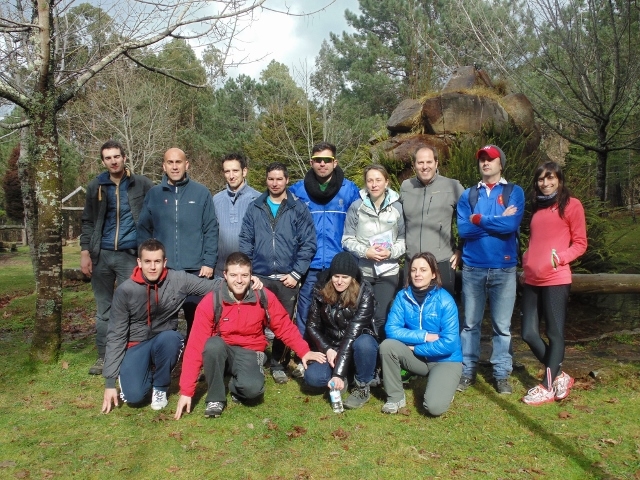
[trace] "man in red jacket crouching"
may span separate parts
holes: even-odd
[[[305,369],[308,361],[325,362],[327,357],[321,352],[312,352],[295,325],[291,322],[285,309],[272,292],[264,288],[267,304],[265,310],[260,299],[260,293],[250,289],[251,261],[245,254],[237,252],[229,255],[225,263],[224,280],[220,288],[205,296],[197,307],[194,323],[185,352],[180,380],[181,395],[177,407],[175,418],[179,420],[185,408],[189,414],[200,370],[203,365],[208,388],[206,398],[205,417],[219,417],[226,406],[226,397],[224,381],[225,370],[230,374],[229,389],[233,399],[243,402],[258,399],[265,391],[265,380],[263,368],[266,357],[264,351],[268,343],[263,331],[267,324],[274,333],[279,338],[301,358]],[[221,297],[217,301],[221,307],[216,310],[214,297],[217,293]]]

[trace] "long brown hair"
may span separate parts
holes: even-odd
[[[341,293],[337,292],[333,284],[331,275],[329,276],[327,281],[323,288],[320,291],[320,293],[326,303],[330,305],[335,305],[339,303],[346,308],[352,308],[357,306],[358,297],[360,290],[360,283],[353,277],[347,289]]]
[[[422,259],[426,261],[433,274],[435,274],[435,278],[431,279],[431,284],[435,283],[438,287],[442,287],[442,283],[441,276],[435,256],[429,252],[423,252],[414,255],[410,260],[409,265],[409,273],[407,277],[406,286],[412,285],[411,274],[411,268],[413,263],[418,259]]]
[[[548,161],[539,166],[534,173],[533,181],[532,204],[532,210],[534,214],[539,208],[537,196],[542,194],[538,185],[538,180],[545,172],[545,177],[552,173],[556,176],[558,180],[557,201],[559,214],[560,218],[564,218],[564,213],[566,206],[569,202],[571,194],[568,188],[565,187],[565,176],[559,164],[552,161]]]

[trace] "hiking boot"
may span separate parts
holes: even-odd
[[[394,414],[398,413],[399,409],[402,408],[406,406],[406,399],[404,396],[400,401],[396,402],[387,401],[383,406],[381,410],[383,414],[384,413],[390,414]]]
[[[574,383],[574,379],[567,374],[563,371],[553,382],[553,388],[555,391],[555,400],[561,400],[565,398],[569,395],[571,389]]]
[[[285,372],[282,370],[272,370],[271,374],[276,384],[285,384],[287,383],[289,379]]]
[[[370,397],[370,388],[368,384],[363,384],[356,380],[355,383],[356,386],[353,388],[350,395],[344,403],[344,407],[348,409],[354,409],[361,408],[365,403],[369,401]]]
[[[555,393],[554,389],[548,390],[544,387],[541,384],[527,391],[529,392],[521,400],[526,404],[534,406],[541,405],[545,403],[549,403],[554,402],[555,398]]]
[[[500,394],[511,394],[513,391],[512,387],[507,378],[503,379],[496,379],[495,384],[496,382],[496,391]]]
[[[475,383],[475,378],[465,377],[467,376],[462,376],[456,389],[456,390],[460,392],[464,392],[466,390],[472,385]]]
[[[205,418],[216,418],[220,417],[222,413],[226,406],[226,402],[207,402],[204,414]]]
[[[88,372],[91,375],[101,375],[103,370],[104,360],[104,358],[98,357],[95,362],[90,368]]]
[[[168,405],[167,393],[164,391],[156,390],[154,387],[152,395],[151,409],[158,411],[163,409]]]
[[[302,363],[298,363],[295,368],[293,368],[291,373],[292,377],[297,378],[304,378],[305,371],[304,367]]]

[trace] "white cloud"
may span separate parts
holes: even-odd
[[[260,73],[272,59],[287,65],[290,69],[297,68],[306,63],[309,68],[313,67],[315,57],[319,51],[323,40],[329,40],[330,31],[339,35],[344,31],[351,31],[344,17],[344,10],[358,11],[358,0],[336,0],[320,12],[306,16],[293,16],[266,10],[256,12],[253,23],[236,38],[234,45],[236,49],[231,55],[232,62],[253,61],[228,70],[228,77],[234,77],[242,73],[257,79]],[[330,0],[274,0],[267,3],[269,8],[280,11],[289,11],[294,14],[313,11],[329,3]]]

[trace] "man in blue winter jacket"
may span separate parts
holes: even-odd
[[[241,229],[239,246],[241,251],[251,259],[253,274],[258,276],[266,287],[273,292],[285,308],[290,318],[293,319],[301,279],[307,271],[316,251],[316,234],[312,217],[305,205],[292,193],[286,187],[289,179],[287,167],[283,163],[275,162],[267,166],[266,173],[267,191],[251,203],[245,214]],[[289,362],[289,353],[282,341],[275,337],[272,347],[271,373],[276,383],[286,383],[288,379],[285,370]]]
[[[105,357],[107,332],[116,280],[118,285],[127,280],[136,264],[137,252],[137,237],[136,226],[146,193],[153,187],[152,181],[143,175],[133,175],[125,166],[127,158],[120,142],[109,140],[101,146],[101,159],[107,170],[90,182],[87,188],[85,205],[82,215],[82,230],[80,238],[81,254],[81,271],[90,278],[96,304],[96,336],[97,358],[89,370],[89,374],[101,376]]]
[[[463,360],[463,371],[457,390],[464,391],[475,382],[480,350],[480,331],[488,293],[493,331],[491,363],[498,394],[512,394],[512,388],[508,380],[512,370],[511,338],[510,327],[516,293],[516,268],[518,260],[518,229],[523,216],[525,202],[523,189],[506,181],[502,176],[506,160],[503,150],[494,145],[487,145],[475,153],[482,179],[479,183],[464,191],[457,204],[457,220],[459,235],[464,242],[462,253],[463,268],[462,273],[462,293],[465,315],[461,332]]]
[[[311,213],[315,227],[317,242],[317,250],[311,262],[309,270],[303,279],[298,298],[296,321],[301,334],[305,336],[307,319],[311,304],[313,288],[321,271],[328,269],[334,256],[343,251],[342,239],[347,213],[351,204],[360,198],[359,189],[352,181],[346,179],[336,156],[336,146],[327,142],[321,142],[312,146],[311,167],[303,179],[295,183],[291,188],[292,193],[305,203]],[[305,375],[302,365],[298,364],[298,368],[292,373],[298,377]]]
[[[210,191],[203,185],[191,179],[188,175],[189,163],[184,152],[176,147],[165,151],[163,165],[164,174],[161,184],[150,189],[145,199],[138,226],[138,244],[150,238],[157,238],[166,248],[167,267],[174,270],[183,270],[199,277],[212,278],[217,260],[218,224]],[[187,327],[187,338],[190,331],[197,305],[202,297],[188,297],[183,306]]]

